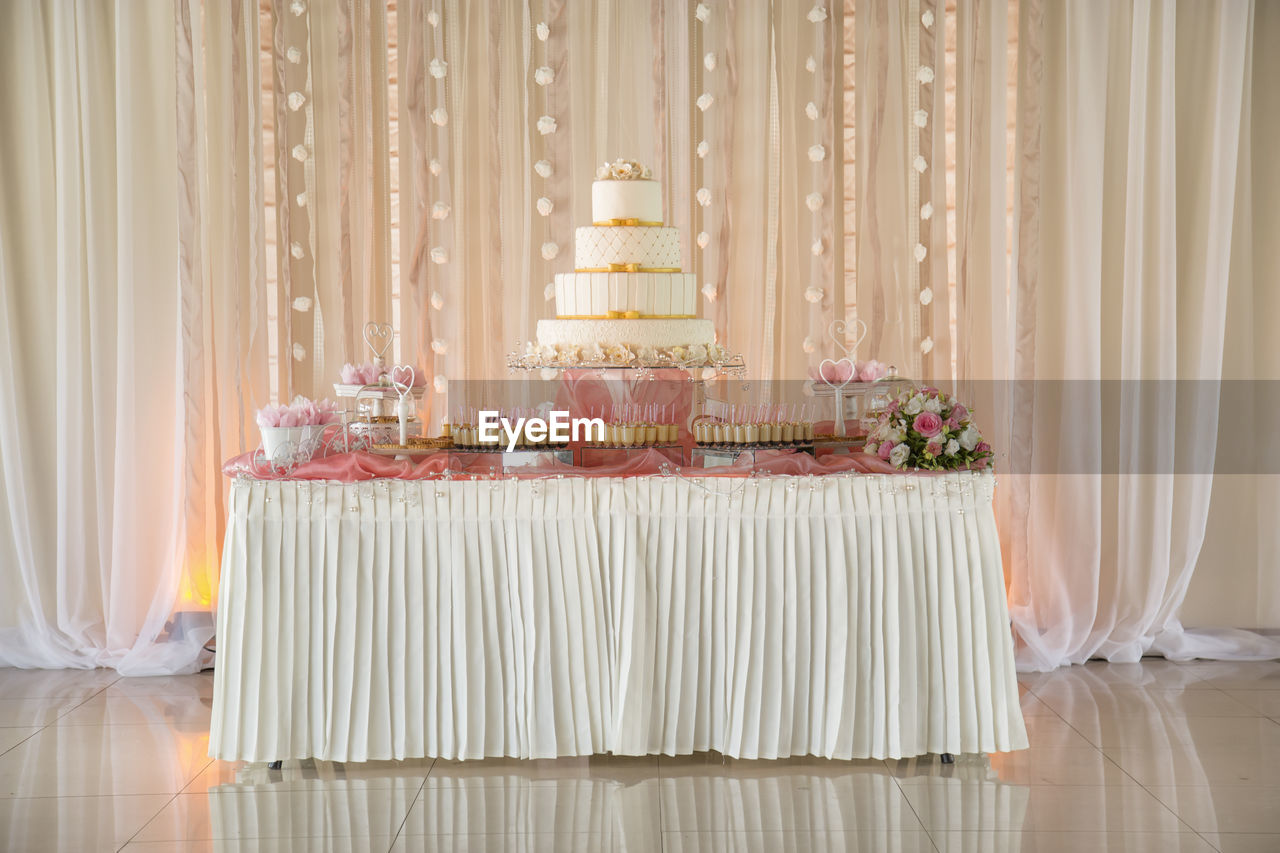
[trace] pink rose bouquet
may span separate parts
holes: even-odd
[[[977,469],[985,468],[994,454],[972,422],[970,410],[948,394],[931,387],[905,391],[879,414],[877,422],[867,437],[865,452],[874,455],[900,469],[913,468],[936,470]]]

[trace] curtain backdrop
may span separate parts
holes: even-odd
[[[1176,658],[1278,656],[1280,644],[1244,632],[1184,631],[1179,616],[1194,573],[1204,574],[1202,589],[1231,589],[1244,603],[1271,589],[1252,614],[1238,606],[1235,624],[1258,624],[1275,605],[1275,477],[1229,478],[1173,471],[1175,459],[1212,471],[1220,418],[1252,418],[1253,412],[1218,408],[1221,378],[1275,378],[1279,346],[1268,328],[1276,316],[1276,238],[1280,224],[1274,205],[1280,178],[1272,151],[1280,126],[1274,87],[1280,20],[1274,4],[1230,1],[1196,3],[1146,2],[1099,4],[1028,0],[1020,8],[1016,287],[1012,295],[1014,353],[1008,363],[1011,378],[1036,382],[1017,386],[1008,427],[1010,505],[1001,531],[1008,537],[1011,605],[1022,667],[1046,669],[1096,656],[1126,662],[1149,652]],[[1107,407],[1098,380],[1208,380],[1179,387],[1179,397],[1153,382]],[[1101,459],[1104,447],[1118,445],[1118,474],[1026,475],[1028,471],[1063,471],[1077,460]],[[1058,407],[1050,380],[1086,380],[1067,412]],[[1221,529],[1243,534],[1204,550],[1208,519],[1216,508]]]

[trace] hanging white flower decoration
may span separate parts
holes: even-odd
[[[536,162],[533,167],[536,174],[545,179],[550,177],[553,173],[552,164],[547,160],[543,159]]]
[[[293,359],[300,362],[306,359],[306,349],[301,343],[294,343],[292,349]]]
[[[444,220],[451,214],[451,206],[442,201],[437,201],[432,206],[431,217],[436,220]]]
[[[299,208],[306,208],[308,199],[305,191],[298,193],[295,197],[295,202]]]
[[[427,13],[426,20],[429,26],[436,29],[440,22],[440,17],[437,11],[433,9]]]
[[[922,354],[928,354],[933,349],[934,343],[931,337],[926,337],[920,342],[919,349]]]
[[[919,293],[919,300],[921,304],[927,306],[933,301],[933,294],[932,289],[926,287]]]
[[[305,296],[298,296],[293,301],[293,309],[300,312],[306,312],[310,310],[312,306],[312,298]]]
[[[302,0],[295,0],[289,7],[290,11],[295,17],[299,17],[306,13],[306,5],[300,1]]]
[[[822,208],[824,202],[824,198],[821,193],[814,192],[807,195],[804,202],[810,211],[815,212]]]
[[[712,106],[715,100],[712,94],[705,92],[699,96],[695,102],[698,109],[704,112]]]
[[[824,251],[824,245],[822,239],[816,239],[811,245],[811,253],[815,256],[820,256]]]
[[[930,202],[926,202],[920,209],[920,218],[927,221],[933,216],[933,207]]]
[[[926,9],[921,16],[921,23],[927,28],[931,28],[934,22],[934,13],[930,10]]]
[[[448,259],[448,253],[446,249],[442,247],[433,247],[430,251],[430,260],[437,265],[441,265],[447,263]]]
[[[553,69],[548,66],[541,66],[534,71],[534,79],[535,83],[541,86],[546,86],[554,82],[555,76]]]
[[[305,104],[306,100],[305,96],[300,92],[295,91],[290,93],[287,98],[287,104],[290,110],[296,112]]]
[[[811,162],[820,162],[825,159],[825,147],[820,144],[816,144],[809,147],[807,154],[808,158]]]
[[[539,22],[534,30],[539,41],[545,42],[549,36],[549,26],[544,22]]]
[[[543,115],[537,121],[537,129],[543,136],[555,133],[557,128],[557,123],[555,119],[548,115]]]
[[[541,254],[544,259],[549,261],[554,259],[558,255],[559,249],[558,245],[553,242],[549,241],[543,243],[541,247]]]
[[[555,286],[554,282],[549,282],[544,289],[544,300],[549,302],[555,298]]]
[[[718,295],[718,291],[716,287],[713,283],[708,282],[703,285],[701,292],[706,300],[712,302],[716,301]]]
[[[433,58],[428,65],[428,69],[431,76],[436,79],[442,79],[446,77],[447,73],[447,62],[438,58]]]
[[[713,52],[709,52],[704,55],[703,63],[706,71],[714,71],[717,65],[717,55]]]
[[[808,21],[812,23],[823,23],[827,18],[827,12],[825,8],[816,4],[809,12],[807,16]]]
[[[925,159],[922,155],[917,155],[913,161],[913,168],[919,173],[923,173],[928,167],[927,161]]]
[[[291,47],[286,51],[286,56],[289,62],[293,64],[299,64],[302,57],[301,51],[296,47]]]
[[[437,374],[434,378],[433,385],[436,392],[442,394],[446,392],[448,385],[448,381],[443,374]]]
[[[536,203],[537,212],[543,217],[550,215],[554,208],[553,202],[548,197],[540,197]]]
[[[916,76],[919,83],[926,84],[931,83],[934,79],[934,72],[932,68],[928,66],[921,66],[918,70]]]
[[[436,107],[429,115],[431,122],[436,125],[442,127],[447,124],[449,118],[447,110],[443,107]]]
[[[437,355],[444,355],[447,351],[447,346],[446,342],[440,339],[434,339],[431,343],[431,350]]]
[[[438,310],[442,310],[445,303],[442,295],[437,291],[434,290],[430,298],[430,303],[433,309]]]
[[[294,259],[302,259],[305,255],[303,246],[298,242],[295,241],[290,243],[290,253]]]
[[[698,21],[704,23],[710,18],[710,8],[704,3],[698,3],[695,10],[695,16]]]
[[[918,262],[923,262],[927,256],[927,249],[922,243],[917,243],[913,251],[914,258]]]
[[[805,69],[810,73],[816,72],[817,68],[817,63],[814,57],[810,55],[805,62]]]
[[[704,186],[697,191],[695,196],[697,203],[703,207],[709,206],[711,202],[711,193],[709,189]]]
[[[811,336],[806,336],[802,343],[802,348],[805,353],[811,354],[816,351],[816,344]]]
[[[804,291],[804,296],[805,300],[811,303],[816,304],[821,302],[824,296],[824,291],[820,288],[811,286]]]
[[[304,163],[308,156],[308,150],[303,144],[297,144],[291,150],[291,154],[296,161]]]
[[[913,115],[913,123],[918,128],[923,128],[927,125],[928,119],[928,112],[922,109],[917,109]]]
[[[817,105],[811,101],[806,104],[805,111],[806,117],[812,120],[817,120],[820,114]]]
[[[700,249],[704,249],[710,244],[710,236],[706,231],[702,231],[697,235],[696,242]]]
[[[709,152],[709,145],[706,140],[701,140],[696,147],[696,153],[699,158],[705,158]]]
[[[440,176],[442,169],[442,167],[439,161],[433,158],[429,163],[429,171],[434,176]]]

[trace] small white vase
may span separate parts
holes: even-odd
[[[307,425],[298,427],[260,427],[263,451],[267,460],[274,462],[302,462],[310,459],[319,445],[319,439],[324,429],[324,425]]]

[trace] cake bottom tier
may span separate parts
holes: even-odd
[[[585,350],[623,346],[633,350],[647,349],[668,350],[677,347],[710,347],[714,342],[714,327],[711,321],[703,319],[608,319],[568,320],[551,319],[539,321],[537,327],[537,345],[563,350],[575,348]]]

